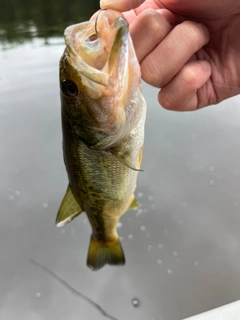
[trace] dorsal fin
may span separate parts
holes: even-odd
[[[57,227],[61,227],[66,225],[67,224],[80,214],[83,211],[77,202],[71,190],[70,186],[68,186],[66,193],[63,199],[58,212],[56,219],[56,223]]]

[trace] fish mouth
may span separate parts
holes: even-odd
[[[128,60],[128,51],[129,31],[128,22],[122,17],[117,18],[110,26],[107,16],[103,15],[97,22],[93,21],[89,21],[68,27],[64,33],[65,41],[69,54],[69,59],[70,63],[86,82],[90,85],[89,81],[107,87],[111,78],[117,75],[122,77],[126,75]]]

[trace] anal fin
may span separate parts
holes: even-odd
[[[136,199],[134,195],[133,194],[132,200],[128,208],[128,210],[140,207],[141,205]]]
[[[70,222],[76,217],[81,214],[82,210],[83,211],[77,202],[71,190],[70,186],[68,186],[66,193],[63,199],[58,212],[56,219],[56,223],[57,227],[61,227],[64,226]]]

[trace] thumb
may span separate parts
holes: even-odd
[[[136,8],[142,4],[145,0],[100,0],[100,5],[101,9],[114,9],[122,12],[131,10],[132,9]]]

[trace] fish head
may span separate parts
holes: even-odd
[[[68,27],[64,33],[66,48],[60,62],[60,85],[61,91],[62,111],[73,127],[78,137],[89,147],[103,150],[111,147],[125,137],[131,130],[134,126],[137,120],[138,108],[138,94],[141,83],[141,77],[139,64],[136,57],[135,52],[129,33],[128,23],[123,17],[119,17],[110,24],[107,14],[100,16],[97,21],[90,21],[81,23]]]

